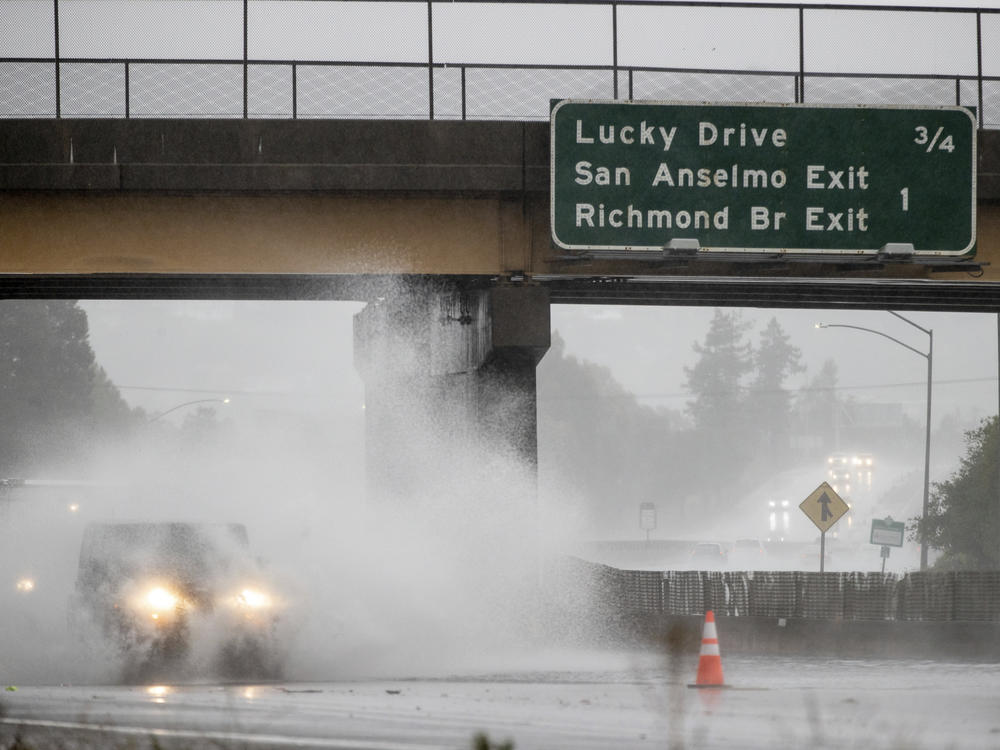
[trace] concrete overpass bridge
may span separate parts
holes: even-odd
[[[193,5],[211,32],[222,13],[222,36],[197,42],[226,54],[172,54],[163,16],[108,17],[106,6],[84,0],[58,0],[37,20],[44,3],[14,0],[13,56],[0,59],[0,296],[89,298],[352,299],[370,303],[356,320],[356,361],[366,381],[371,464],[382,467],[376,492],[405,489],[407,472],[424,463],[418,448],[431,433],[487,435],[493,446],[535,466],[535,366],[548,347],[550,303],[676,304],[1000,312],[1000,133],[983,126],[1000,122],[1000,63],[990,57],[1000,26],[990,11],[936,11],[912,32],[926,45],[935,45],[942,23],[965,37],[948,69],[905,73],[817,68],[838,41],[812,41],[833,19],[847,31],[928,17],[926,10],[741,6],[737,4],[595,1],[569,4],[401,2],[398,19],[375,3],[314,3],[320,27],[336,16],[338,34],[360,33],[372,21],[408,32],[402,51],[379,57],[304,59],[265,31],[288,6],[255,0],[209,0]],[[546,117],[548,97],[684,99],[708,83],[724,98],[807,103],[855,95],[895,104],[961,104],[979,112],[975,258],[942,262],[899,261],[880,256],[792,258],[770,253],[743,257],[661,253],[630,257],[556,249],[550,224],[550,130]],[[499,33],[501,40],[560,30],[570,16],[550,17],[557,10],[584,17],[567,48],[607,60],[513,62],[505,51],[484,62],[474,44],[477,34]],[[716,67],[679,67],[649,56],[645,30],[651,22],[699,34],[697,13],[710,19],[711,32],[690,42],[706,60],[715,39],[742,46]],[[358,70],[400,80],[418,92],[400,112],[390,91],[385,113],[356,98],[349,118],[337,102]],[[498,75],[532,80],[512,97],[544,106],[525,115],[491,114],[478,96]],[[751,29],[783,43],[779,60],[761,60]],[[257,82],[271,74],[271,97],[260,98]],[[122,29],[149,41],[139,47]],[[521,20],[506,29],[504,13]]]

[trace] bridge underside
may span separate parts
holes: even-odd
[[[556,303],[592,303],[969,310],[1000,310],[1000,139],[994,130],[980,136],[978,250],[975,262],[949,266],[834,259],[823,262],[763,256],[751,260],[674,258],[599,258],[561,253],[551,246],[549,224],[549,144],[547,123],[401,121],[112,120],[12,120],[0,122],[0,297],[27,297],[321,299],[373,299],[402,279],[430,281],[451,288],[470,289],[510,283],[545,285]]]
[[[133,299],[363,301],[385,296],[402,287],[418,285],[443,290],[481,290],[499,286],[544,286],[552,304],[588,304],[830,309],[951,311],[956,312],[1000,312],[1000,285],[991,281],[843,279],[777,279],[765,277],[718,278],[714,277],[534,277],[527,283],[517,277],[479,276],[260,274],[0,274],[0,299]]]

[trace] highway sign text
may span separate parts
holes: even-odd
[[[888,247],[912,247],[915,255],[963,256],[974,252],[976,123],[971,111],[957,107],[916,108],[831,106],[710,104],[565,100],[554,103],[551,114],[551,220],[553,245],[568,250],[659,251],[673,243],[705,251],[832,254],[876,253]]]

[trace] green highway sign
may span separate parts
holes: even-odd
[[[976,119],[969,109],[958,107],[894,107],[742,104],[705,104],[564,100],[553,103],[550,122],[551,154],[551,228],[554,246],[569,251],[660,251],[667,248],[721,252],[873,255],[882,252],[901,255],[958,257],[974,255],[976,232]]]
[[[657,513],[655,504],[650,502],[645,502],[640,504],[639,508],[640,512],[640,529],[649,531],[656,529],[657,523]]]
[[[905,527],[905,523],[893,521],[891,516],[884,519],[872,519],[870,538],[870,543],[878,545],[899,547],[903,546],[903,539]]]

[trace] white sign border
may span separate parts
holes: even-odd
[[[556,236],[555,221],[555,120],[557,112],[566,104],[586,104],[701,107],[747,107],[781,109],[898,110],[959,111],[968,116],[972,125],[971,203],[970,242],[964,249],[955,251],[935,250],[914,250],[914,257],[962,257],[972,252],[976,245],[977,171],[978,135],[976,119],[967,107],[952,105],[931,106],[927,105],[865,105],[746,102],[690,102],[682,101],[591,99],[564,99],[558,101],[550,112],[550,234],[552,242],[562,250],[607,251],[632,252],[637,254],[663,251],[663,245],[645,246],[573,245],[564,243]],[[699,247],[699,252],[712,253],[734,253],[775,256],[798,254],[817,256],[852,256],[869,257],[878,255],[882,248],[845,249],[722,247]]]

